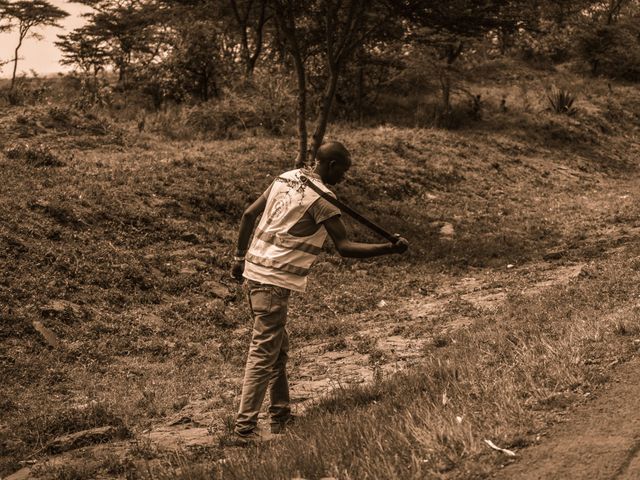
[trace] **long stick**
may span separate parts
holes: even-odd
[[[309,186],[313,190],[330,203],[349,215],[357,221],[371,230],[385,238],[394,244],[398,241],[398,237],[390,233],[382,227],[362,215],[349,206],[337,199],[329,195],[322,190],[309,179],[306,177],[301,175],[300,177],[303,183]]]

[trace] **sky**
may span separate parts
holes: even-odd
[[[63,66],[58,63],[62,55],[54,43],[57,39],[57,34],[65,33],[83,25],[85,21],[80,15],[92,10],[87,6],[70,3],[65,0],[49,0],[50,3],[69,13],[69,17],[67,17],[60,22],[61,28],[43,27],[33,30],[45,37],[39,41],[33,38],[25,39],[19,53],[18,72],[30,72],[31,68],[40,75],[45,75],[69,70],[69,67]],[[0,33],[0,60],[5,61],[13,59],[13,53],[18,41],[17,31],[6,33]],[[6,64],[0,72],[0,77],[10,77],[12,72],[13,64]]]

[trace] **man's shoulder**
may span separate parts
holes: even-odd
[[[302,169],[292,169],[294,170],[289,170],[284,172],[279,175],[279,177],[284,178],[294,178],[298,175],[301,170]]]
[[[317,224],[321,223],[330,218],[341,215],[340,209],[321,196],[319,196],[312,204],[309,209],[309,213]]]

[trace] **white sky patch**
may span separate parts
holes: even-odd
[[[49,0],[49,2],[67,12],[69,16],[59,22],[62,28],[44,27],[33,29],[45,38],[39,41],[33,38],[25,39],[19,52],[18,73],[24,72],[29,73],[32,68],[40,75],[46,75],[58,72],[69,71],[69,67],[60,65],[61,53],[54,43],[57,39],[57,34],[66,33],[85,24],[87,20],[80,15],[92,11],[88,6],[69,3],[65,0]],[[14,50],[18,41],[17,30],[0,34],[0,61],[13,60]],[[0,77],[10,77],[13,69],[13,63],[4,66],[0,72]]]

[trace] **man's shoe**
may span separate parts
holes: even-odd
[[[233,432],[232,436],[223,443],[227,446],[247,446],[261,442],[262,440],[261,436],[255,431],[251,431],[246,433]]]
[[[282,421],[272,422],[270,426],[270,430],[272,434],[276,434],[276,435],[284,433],[286,429],[287,429],[295,424],[295,418],[293,415],[289,415],[286,419]]]

